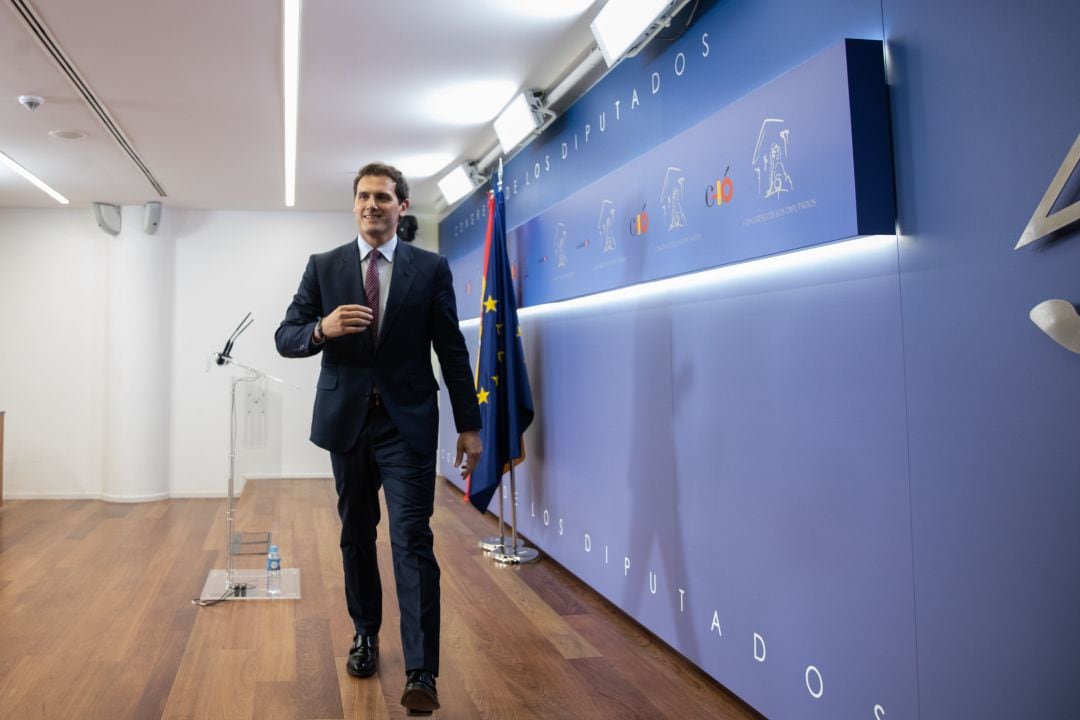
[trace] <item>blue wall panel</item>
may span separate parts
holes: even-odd
[[[1012,249],[1080,129],[1080,83],[1077,79],[1080,6],[1076,2],[975,3],[884,0],[885,20],[890,42],[892,96],[900,215],[902,284],[910,424],[912,501],[922,717],[934,720],[961,717],[1073,717],[1080,706],[1080,654],[1075,647],[1080,635],[1080,445],[1075,441],[1080,422],[1080,360],[1054,344],[1027,319],[1028,309],[1049,297],[1080,301],[1080,238],[1074,229],[1056,242]]]
[[[673,363],[676,381],[677,492],[684,547],[701,548],[713,573],[694,572],[686,594],[702,655],[691,657],[770,717],[862,717],[878,704],[897,717],[916,715],[914,620],[899,297],[895,243],[876,241],[824,262],[732,280],[686,294],[673,310]],[[806,686],[806,674],[812,665],[812,690],[826,685],[821,699],[815,699]],[[724,634],[707,633],[716,618]]]
[[[522,226],[510,253],[551,236],[550,222],[560,203],[579,204],[572,225],[580,240],[597,230],[596,183],[845,37],[886,38],[899,234],[815,266],[725,274],[709,285],[671,290],[634,306],[600,306],[525,319],[525,340],[538,415],[527,436],[530,458],[518,471],[520,528],[550,554],[750,703],[773,718],[955,718],[1072,717],[1080,703],[1077,599],[1080,595],[1080,368],[1075,357],[1051,342],[1026,318],[1029,308],[1050,297],[1080,302],[1080,235],[1074,227],[1055,240],[1015,251],[1013,246],[1080,129],[1078,4],[1041,0],[1025,4],[952,0],[830,0],[823,2],[724,0],[705,4],[691,28],[676,42],[657,42],[617,68],[539,139],[508,163],[510,226]],[[477,194],[449,215],[439,231],[444,250],[453,259],[463,317],[479,303],[465,288],[484,231]],[[648,266],[643,252],[620,267],[590,267],[613,284]],[[809,693],[805,673],[812,664],[825,684],[820,699]],[[702,142],[701,162],[720,145]],[[634,203],[620,199],[620,218]]]

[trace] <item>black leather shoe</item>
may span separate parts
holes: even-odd
[[[440,707],[436,687],[436,680],[432,673],[425,670],[413,670],[408,673],[407,680],[401,700],[401,704],[407,709],[410,716],[427,716]]]
[[[350,650],[346,665],[348,673],[354,677],[365,678],[373,676],[377,672],[378,656],[378,641],[375,635],[358,635],[354,637],[353,645]]]

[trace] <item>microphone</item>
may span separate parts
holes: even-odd
[[[222,351],[218,353],[215,362],[220,366],[225,365],[227,361],[231,359],[231,350],[235,341],[243,331],[250,327],[254,320],[251,316],[251,312],[248,312],[227,340]]]

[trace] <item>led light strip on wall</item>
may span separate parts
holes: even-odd
[[[889,235],[874,235],[855,238],[719,267],[694,273],[648,282],[568,300],[521,308],[517,311],[520,318],[554,316],[587,308],[628,304],[652,297],[707,287],[744,278],[781,273],[836,261],[859,254],[880,252],[896,243],[896,237]],[[459,322],[462,329],[478,327],[480,317]]]

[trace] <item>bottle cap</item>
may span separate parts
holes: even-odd
[[[271,553],[275,553],[279,551],[279,549],[277,545],[271,545],[270,547],[270,551]]]

